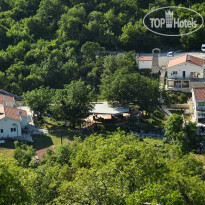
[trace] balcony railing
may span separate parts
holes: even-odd
[[[205,107],[197,107],[197,109],[195,110],[205,112]]]
[[[172,76],[169,78],[167,79],[170,80],[176,80],[189,81],[195,81],[193,82],[198,81],[200,82],[201,80],[201,82],[204,81],[205,81],[205,78],[200,78],[194,77],[196,78],[192,77],[194,78],[191,77],[187,78],[186,76],[185,78]]]

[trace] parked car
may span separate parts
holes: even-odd
[[[173,57],[174,56],[174,52],[168,52],[167,55],[167,57]]]
[[[204,53],[205,51],[205,44],[202,44],[201,49]]]

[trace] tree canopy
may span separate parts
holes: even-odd
[[[205,200],[204,196],[205,190],[204,173],[203,164],[195,158],[194,154],[184,154],[179,146],[171,141],[166,141],[151,139],[142,139],[134,135],[126,133],[122,131],[118,131],[114,133],[99,135],[95,134],[86,138],[83,142],[77,138],[69,145],[64,145],[58,148],[56,152],[49,151],[48,153],[37,167],[32,168],[22,168],[23,164],[19,164],[13,159],[9,159],[1,154],[0,157],[0,183],[1,191],[0,204],[12,204],[16,203],[33,204],[115,204],[143,204],[147,203],[156,204],[204,204]]]

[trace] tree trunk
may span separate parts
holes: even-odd
[[[182,189],[181,187],[181,183],[178,181],[179,189],[179,191],[184,199],[184,201],[185,201],[187,205],[193,205],[193,204],[190,200],[189,198],[186,194]]]

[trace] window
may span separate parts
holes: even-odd
[[[0,129],[0,133],[3,133],[3,129]]]
[[[11,128],[11,132],[16,132],[16,128]]]
[[[177,71],[173,71],[173,75],[177,75],[179,73]]]
[[[205,106],[205,102],[198,102],[198,106]]]

